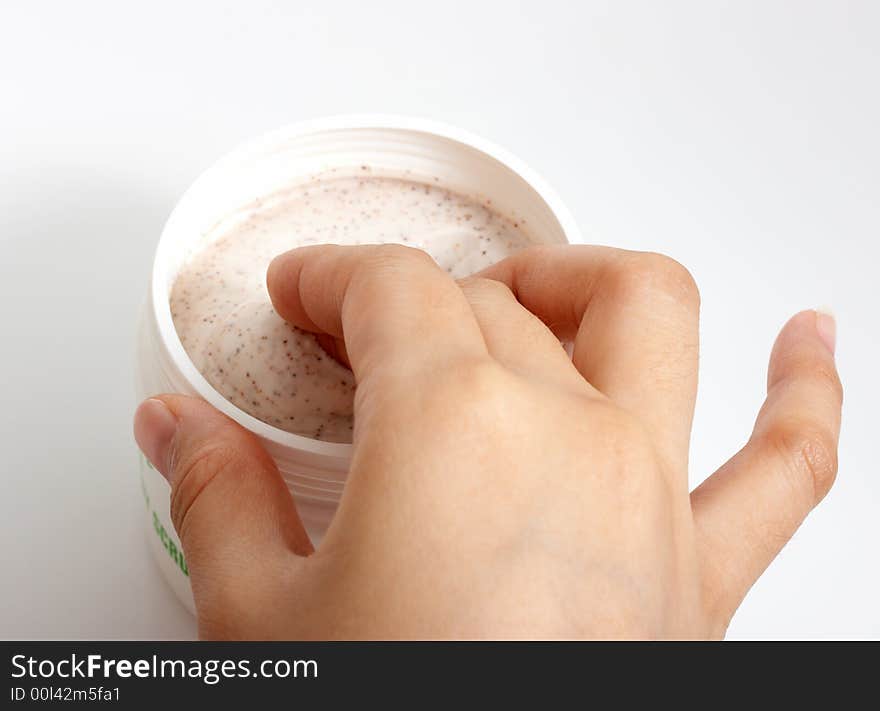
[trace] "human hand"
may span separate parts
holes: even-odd
[[[172,484],[171,514],[186,554],[203,638],[720,638],[746,592],[833,483],[842,393],[833,358],[834,321],[811,310],[796,315],[784,327],[771,354],[766,401],[747,445],[693,493],[687,491],[687,461],[697,378],[699,297],[685,268],[662,256],[583,246],[529,249],[457,284],[424,253],[397,246],[355,247],[320,246],[297,249],[274,260],[267,281],[276,311],[296,327],[337,339],[358,380],[352,464],[339,509],[319,549],[314,552],[278,471],[255,437],[200,400],[167,394],[140,405],[134,430],[141,449]],[[574,342],[570,359],[559,340]]]

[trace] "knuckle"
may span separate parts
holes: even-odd
[[[461,437],[471,438],[482,432],[488,440],[502,439],[509,433],[517,390],[513,376],[491,361],[467,360],[457,359],[429,372],[418,372],[411,378],[383,383],[381,388],[370,388],[373,392],[361,401],[361,412],[369,411],[371,429],[397,432],[407,429],[418,439],[423,439],[425,447],[445,458],[451,447],[461,447]],[[491,430],[485,433],[486,422],[494,423]],[[418,394],[413,396],[413,383],[418,383]],[[359,420],[356,416],[355,425],[357,430]]]
[[[402,427],[417,428],[426,423],[435,433],[441,429],[440,423],[452,423],[454,431],[488,421],[498,422],[505,414],[514,389],[513,376],[496,363],[488,359],[456,359],[439,367],[431,366],[429,371],[418,367],[405,377],[381,367],[372,373],[375,387],[358,386],[355,395],[355,412],[368,413],[373,427],[378,427],[379,422],[393,429]],[[418,382],[418,397],[413,397],[413,384]]]
[[[843,396],[843,387],[838,373],[832,362],[823,361],[817,362],[812,362],[803,366],[800,378],[801,381],[813,386],[816,390],[827,392],[835,402],[842,402]]]
[[[525,248],[517,252],[516,256],[526,262],[550,260],[564,252],[572,249],[572,245],[544,244],[537,244]]]
[[[470,417],[483,421],[487,418],[497,418],[513,390],[513,384],[502,367],[491,361],[480,359],[460,364],[453,368],[445,369],[435,377],[432,390],[437,407],[444,410],[448,408],[451,401],[459,408]]]
[[[550,276],[557,268],[559,261],[567,256],[574,257],[580,245],[536,244],[522,248],[498,263],[517,265],[521,268],[527,266],[527,271],[522,272],[522,275],[529,274],[524,278],[528,281],[546,278]],[[508,277],[513,277],[512,283],[516,284],[517,278],[514,274],[508,273]],[[493,266],[487,270],[489,274],[498,273]],[[504,269],[500,273],[505,274]]]
[[[812,376],[815,380],[818,387],[827,391],[831,396],[834,402],[839,403],[843,401],[843,387],[839,376],[836,370],[833,366],[824,364],[814,368]]]
[[[234,468],[237,454],[235,450],[228,445],[205,444],[180,459],[174,466],[174,484],[172,488],[170,507],[171,518],[181,540],[185,542],[191,512],[192,512],[198,500],[209,486],[226,472]]]
[[[458,395],[479,401],[489,397],[493,397],[503,392],[505,388],[504,379],[504,374],[500,367],[488,360],[481,359],[465,364],[459,368],[450,369],[448,376],[453,382],[448,385],[453,387]],[[441,384],[441,390],[445,389]]]
[[[836,477],[838,466],[836,437],[828,428],[814,424],[792,423],[776,427],[768,436],[770,447],[782,457],[793,488],[803,493],[812,505],[816,505],[830,490]]]
[[[700,301],[699,289],[689,270],[676,260],[662,254],[645,252],[627,256],[617,263],[610,277],[614,289],[625,298],[642,301],[655,299],[658,295],[666,297],[692,308],[698,308]]]
[[[591,400],[591,429],[602,432],[601,450],[604,454],[603,459],[615,463],[613,470],[613,482],[624,490],[631,491],[643,489],[649,478],[645,473],[656,471],[655,463],[654,437],[642,419],[611,401],[599,401]]]
[[[469,300],[493,300],[512,297],[512,293],[507,285],[497,280],[477,277],[469,277],[459,281],[459,285]]]
[[[390,243],[375,246],[371,249],[369,258],[365,262],[368,267],[386,267],[396,268],[429,263],[434,264],[433,260],[428,253],[420,249],[403,245]]]

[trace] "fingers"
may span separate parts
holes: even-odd
[[[346,247],[324,245],[295,249],[276,258],[268,268],[267,283],[275,310],[290,323],[305,330],[344,339],[348,357],[359,383],[369,373],[385,367],[399,376],[414,369],[434,368],[453,359],[487,357],[487,351],[475,318],[462,293],[453,280],[423,251],[396,245]]]
[[[664,256],[589,246],[571,246],[527,249],[477,274],[509,285],[519,302],[536,315],[560,337],[574,340],[573,364],[593,386],[626,409],[633,411],[657,434],[656,440],[676,469],[686,471],[687,453],[696,394],[698,359],[699,296],[692,278],[680,264]]]
[[[558,338],[535,316],[520,304],[506,285],[498,281],[471,277],[459,281],[459,286],[463,292],[477,320],[487,348],[491,356],[510,370],[531,379],[536,379],[583,391],[596,392],[578,373]]]
[[[771,355],[768,377],[768,394],[748,444],[692,493],[691,499],[698,536],[707,602],[723,629],[751,586],[782,548],[808,514],[830,489],[836,474],[842,398],[842,389],[833,358],[835,327],[832,316],[806,310],[793,317],[781,331]]]
[[[203,401],[178,395],[164,395],[144,401],[135,414],[134,433],[140,449],[171,484],[171,516],[185,553],[201,625],[219,610],[227,620],[241,619],[251,613],[270,581],[279,579],[279,569],[292,572],[313,549],[295,508],[294,502],[275,465],[254,436]]]

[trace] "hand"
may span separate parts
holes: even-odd
[[[770,359],[767,398],[748,444],[692,494],[687,491],[688,448],[697,383],[699,295],[691,277],[681,265],[662,256],[583,246],[529,249],[457,284],[423,252],[395,246],[351,247],[323,246],[297,249],[274,260],[267,281],[276,311],[296,327],[339,340],[357,379],[353,461],[339,509],[318,551],[313,551],[281,476],[254,436],[201,401],[171,394],[144,402],[136,414],[135,435],[146,456],[171,481],[171,515],[185,550],[203,638],[720,638],[747,591],[834,481],[842,394],[833,358],[834,322],[829,316],[808,310],[792,317],[779,336]],[[574,342],[570,359],[559,340]]]

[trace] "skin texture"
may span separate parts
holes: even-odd
[[[322,335],[322,342],[352,367],[356,380],[354,458],[340,508],[319,550],[314,552],[275,466],[253,436],[199,400],[168,394],[145,401],[135,416],[135,434],[142,451],[172,484],[171,513],[189,564],[201,635],[206,638],[390,639],[415,638],[721,638],[744,595],[834,481],[842,392],[834,362],[834,320],[816,311],[801,311],[784,326],[771,353],[767,398],[746,446],[692,494],[687,485],[688,446],[697,385],[699,293],[683,266],[660,255],[584,246],[531,248],[458,283],[420,251],[398,246],[345,247],[323,246],[296,249],[274,260],[267,281],[276,311],[293,325]],[[575,343],[572,359],[560,345],[560,339]]]

